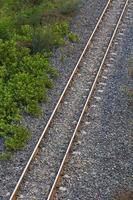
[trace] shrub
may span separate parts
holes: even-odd
[[[16,19],[16,25],[18,28],[22,26],[20,25],[29,25],[33,27],[37,27],[41,25],[42,24],[42,20],[43,14],[45,11],[43,6],[33,7],[34,6],[23,9],[17,14]]]
[[[11,32],[10,34],[11,27],[11,23],[10,18],[4,17],[6,18],[2,18],[0,21],[0,39],[2,39],[6,40],[10,38]]]
[[[51,10],[49,11],[45,11],[42,16],[41,20],[41,24],[44,25],[56,23],[58,21],[59,22],[65,20],[66,20],[66,16],[65,16],[58,12],[58,10]]]
[[[66,15],[74,12],[78,10],[80,5],[80,0],[67,0],[65,1],[61,0],[60,2],[60,6],[59,10],[62,14]]]
[[[43,28],[36,29],[36,30],[33,35],[32,42],[32,51],[33,53],[42,52],[44,50],[50,50],[54,47],[58,47],[59,45],[63,45],[65,41],[64,39],[65,35],[67,35],[69,31],[69,28],[68,23],[64,22],[60,23],[55,23],[55,24],[51,26],[47,26]]]
[[[43,1],[41,0],[23,0],[23,3],[26,4],[38,5]]]
[[[78,35],[75,34],[71,32],[68,34],[68,39],[72,42],[78,42],[79,40],[79,39]]]
[[[13,126],[11,127],[10,136],[12,133],[12,138],[11,136],[6,138],[6,139],[5,143],[7,150],[15,150],[23,148],[26,142],[30,137],[29,131],[25,128],[21,126]]]
[[[50,31],[52,30],[48,30],[39,29],[35,30],[35,31],[32,38],[32,51],[34,54],[38,52],[41,52],[45,50],[50,50],[54,44],[55,37],[54,36],[52,32]]]
[[[12,156],[11,152],[3,152],[1,153],[0,154],[0,160],[6,161],[4,160],[10,160]]]
[[[64,44],[67,39],[68,39],[74,42],[77,41],[77,37],[72,33],[70,33],[68,21],[69,17],[64,14],[71,13],[79,8],[79,0],[65,0],[67,1],[59,0],[7,0],[8,1],[0,0],[0,18],[1,16],[0,25],[0,137],[4,143],[3,147],[5,151],[0,154],[0,159],[9,158],[11,152],[16,150],[22,148],[30,137],[29,130],[22,126],[21,123],[22,117],[25,112],[34,116],[39,116],[41,113],[41,109],[39,105],[40,102],[48,100],[47,91],[53,87],[53,80],[58,74],[56,70],[50,65],[49,57],[52,51],[52,49]]]
[[[57,76],[57,72],[54,68],[50,66],[48,58],[44,55],[38,54],[31,56],[30,51],[26,48],[18,48],[14,41],[6,41],[0,40],[0,95],[0,137],[4,138],[4,143],[6,151],[16,150],[22,148],[31,135],[28,130],[22,126],[20,126],[20,121],[22,117],[23,111],[36,116],[40,114],[41,110],[37,103],[47,100],[47,90],[53,86],[53,80],[52,82],[53,77]]]
[[[27,42],[25,41],[31,42],[32,37],[33,33],[33,30],[31,26],[29,25],[22,25],[19,31],[15,32],[13,35],[12,39],[19,42]]]

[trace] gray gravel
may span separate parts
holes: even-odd
[[[107,62],[108,68],[105,68],[101,81],[104,85],[100,83],[94,95],[93,103],[91,107],[87,112],[84,118],[74,145],[67,164],[64,171],[64,175],[62,178],[62,182],[55,196],[55,200],[112,200],[113,195],[121,191],[125,191],[132,190],[133,195],[133,177],[132,136],[130,132],[133,127],[131,124],[133,117],[133,107],[129,107],[128,98],[124,91],[125,84],[130,87],[133,83],[128,74],[128,60],[130,56],[133,56],[133,16],[131,13],[133,9],[133,4],[130,2],[128,11],[120,28],[111,51]]]
[[[84,4],[82,8],[78,14],[73,20],[71,24],[71,29],[79,35],[80,41],[78,44],[70,43],[64,47],[60,49],[55,50],[52,62],[58,69],[60,73],[60,77],[56,82],[55,88],[49,93],[51,100],[47,105],[45,104],[41,105],[44,112],[42,119],[31,118],[30,116],[25,116],[25,122],[31,130],[33,135],[32,139],[24,150],[16,153],[15,158],[11,161],[4,162],[0,161],[0,198],[4,200],[9,199],[10,194],[12,191],[22,171],[22,170],[26,163],[37,141],[40,136],[49,117],[66,83],[70,74],[72,71],[91,33],[98,18],[104,7],[107,0],[83,0]],[[61,60],[63,54],[65,58],[63,63]]]
[[[63,101],[62,105],[58,111],[51,126],[47,132],[47,136],[44,139],[41,145],[41,151],[36,159],[32,164],[31,169],[28,173],[24,183],[22,186],[20,194],[18,199],[23,199],[32,200],[34,199],[43,200],[47,198],[48,192],[54,179],[60,164],[65,152],[75,126],[84,103],[86,100],[87,95],[95,75],[103,56],[108,43],[110,39],[110,36],[114,29],[114,25],[118,19],[119,14],[122,9],[121,5],[123,1],[118,0],[112,2],[112,5],[106,14],[102,23],[99,28],[99,30],[96,35],[90,49],[89,50],[83,60],[71,86],[69,92],[67,92],[66,96]]]

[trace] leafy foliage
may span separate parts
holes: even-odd
[[[57,47],[64,44],[65,43],[64,36],[68,34],[69,32],[69,27],[67,22],[63,22],[61,23],[57,23],[52,26],[48,27],[50,26],[45,27],[42,29],[37,29],[34,33],[32,40],[32,52],[34,53],[38,52],[42,52],[44,50],[49,50],[53,48],[53,46]]]
[[[10,18],[9,17],[5,17],[1,19],[0,22],[0,37],[1,39],[5,39],[5,40],[10,38],[11,24]]]
[[[4,151],[0,152],[0,159],[8,159],[13,151],[23,148],[27,141],[31,136],[30,132],[22,123],[22,118],[24,113],[27,113],[36,117],[42,114],[38,103],[44,102],[48,100],[47,91],[53,87],[53,79],[58,76],[58,72],[51,66],[49,59],[52,49],[65,44],[65,40],[77,41],[77,37],[69,31],[69,17],[65,15],[72,12],[78,8],[79,4],[78,0],[67,0],[65,2],[61,0],[6,0],[7,1],[1,0],[0,3],[0,137],[4,142]]]
[[[4,138],[5,142],[5,146],[7,150],[14,150],[23,147],[25,143],[29,137],[29,133],[27,129],[19,125],[21,118],[21,113],[26,112],[35,115],[40,115],[41,111],[37,103],[47,100],[47,90],[53,86],[53,82],[52,81],[53,77],[57,76],[57,71],[51,67],[49,63],[48,58],[43,55],[38,53],[31,57],[29,49],[20,47],[18,48],[15,42],[11,40],[7,41],[0,40],[0,94],[1,92],[0,99],[0,136]]]
[[[78,9],[79,9],[80,3],[80,1],[78,0],[68,0],[64,2],[65,1],[61,0],[60,3],[60,11],[61,13],[66,15],[69,14],[73,13],[74,12]]]
[[[79,40],[79,39],[78,35],[75,34],[71,32],[68,34],[68,37],[69,41],[74,42],[78,42]]]

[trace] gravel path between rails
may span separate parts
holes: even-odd
[[[94,100],[92,105],[85,115],[68,160],[68,164],[66,164],[61,183],[59,188],[55,196],[55,200],[103,200],[111,200],[113,195],[118,192],[121,191],[133,190],[133,175],[132,140],[130,135],[130,131],[132,127],[130,123],[133,118],[133,109],[128,106],[129,100],[123,89],[126,84],[130,87],[133,83],[128,74],[128,60],[130,56],[133,56],[133,14],[132,16],[133,5],[130,0],[129,9],[129,15],[125,17],[118,34],[119,39],[117,37],[109,56],[110,60],[108,63],[108,68],[103,72],[102,81],[105,85],[100,84],[97,89],[94,96]],[[122,33],[121,28],[125,29]],[[100,99],[96,97],[101,97]]]
[[[71,27],[72,31],[78,34],[80,39],[80,42],[76,44],[70,43],[66,46],[62,48],[55,50],[52,62],[58,69],[60,73],[60,77],[56,82],[55,87],[49,94],[51,101],[47,104],[42,105],[42,109],[44,110],[44,116],[40,119],[31,118],[30,116],[25,116],[25,123],[32,131],[33,136],[32,139],[24,150],[16,153],[15,158],[11,161],[4,162],[0,160],[0,200],[5,200],[9,199],[10,194],[14,187],[22,171],[22,170],[26,163],[37,141],[40,136],[49,117],[68,79],[87,41],[97,21],[97,20],[101,13],[107,1],[108,0],[83,0],[84,5],[76,17],[72,20]],[[62,56],[64,54],[64,63],[61,62]]]
[[[32,163],[30,169],[27,174],[25,180],[20,189],[18,199],[25,199],[30,200],[35,199],[42,200],[47,199],[47,196],[56,174],[69,142],[75,127],[75,122],[77,123],[78,118],[81,111],[85,102],[92,83],[92,79],[93,79],[99,66],[108,44],[116,23],[119,17],[123,7],[123,0],[116,0],[118,1],[113,1],[106,14],[103,21],[100,25],[99,30],[96,34],[92,43],[92,47],[87,51],[85,56],[80,65],[80,67],[77,73],[74,77],[74,80],[69,89],[59,109],[50,127],[47,132],[47,134],[44,138],[40,146],[40,151],[36,159]],[[86,64],[89,63],[89,65]]]

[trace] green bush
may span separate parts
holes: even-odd
[[[7,151],[14,150],[22,148],[28,139],[30,135],[29,131],[25,128],[19,125],[23,113],[26,112],[35,116],[40,114],[41,110],[39,106],[39,102],[46,101],[47,99],[47,90],[53,86],[53,81],[52,79],[58,75],[57,71],[52,67],[50,66],[48,58],[44,55],[40,54],[37,54],[33,56],[30,55],[30,51],[26,48],[18,48],[14,41],[6,41],[0,40],[0,95],[0,137],[4,138],[5,144],[5,148]]]
[[[47,30],[49,29],[45,30],[44,28],[44,30],[40,28],[40,29],[35,30],[35,31],[32,37],[32,51],[34,54],[38,52],[41,52],[45,50],[49,50],[53,47],[54,43],[55,37],[51,31],[52,30]]]
[[[12,153],[10,152],[3,152],[1,153],[0,154],[0,160],[2,161],[3,159],[3,161],[7,160],[11,160],[12,156]]]
[[[30,43],[32,38],[33,32],[33,28],[29,25],[22,25],[19,31],[15,32],[13,35],[12,39],[19,42],[22,41],[20,42],[30,41]]]
[[[43,6],[39,6],[37,7],[29,7],[21,10],[16,16],[15,23],[18,28],[22,26],[20,25],[27,25],[27,24],[33,27],[37,27],[41,25],[42,23],[42,19],[43,15],[45,12],[45,10]]]
[[[11,25],[12,25],[10,20],[11,19],[6,17],[1,19],[0,20],[0,39],[2,39],[6,40],[10,38],[11,32],[10,33],[11,29]]]
[[[51,55],[52,49],[65,44],[66,40],[76,42],[78,39],[76,35],[70,32],[69,27],[69,21],[70,17],[65,15],[76,11],[79,7],[79,0],[65,0],[67,1],[59,0],[5,0],[7,1],[1,0],[0,3],[0,72],[0,137],[4,143],[4,152],[0,152],[0,159],[8,159],[14,150],[22,148],[30,137],[30,132],[23,126],[21,121],[24,113],[27,113],[36,117],[37,116],[41,115],[41,110],[39,103],[43,102],[48,100],[47,91],[53,87],[53,81],[56,76],[58,76],[58,72],[51,65],[49,59]]]
[[[12,131],[11,129],[10,136],[12,132],[12,138],[11,136],[7,137],[5,143],[7,150],[17,150],[23,148],[25,144],[30,137],[29,131],[25,128],[21,126],[12,126]]]
[[[33,53],[42,52],[44,50],[50,50],[54,47],[57,47],[64,44],[65,42],[64,38],[69,32],[69,27],[67,22],[64,22],[60,23],[55,23],[54,25],[40,28],[35,31],[33,35],[32,42],[32,49]]]
[[[71,32],[68,34],[68,39],[72,42],[78,42],[79,40],[79,39],[78,35],[75,34]]]
[[[38,5],[43,1],[41,0],[24,0],[22,1],[25,5],[26,4]]]
[[[80,0],[65,0],[67,1],[61,0],[60,2],[60,6],[59,10],[62,14],[66,15],[74,12],[78,10],[80,6]]]

